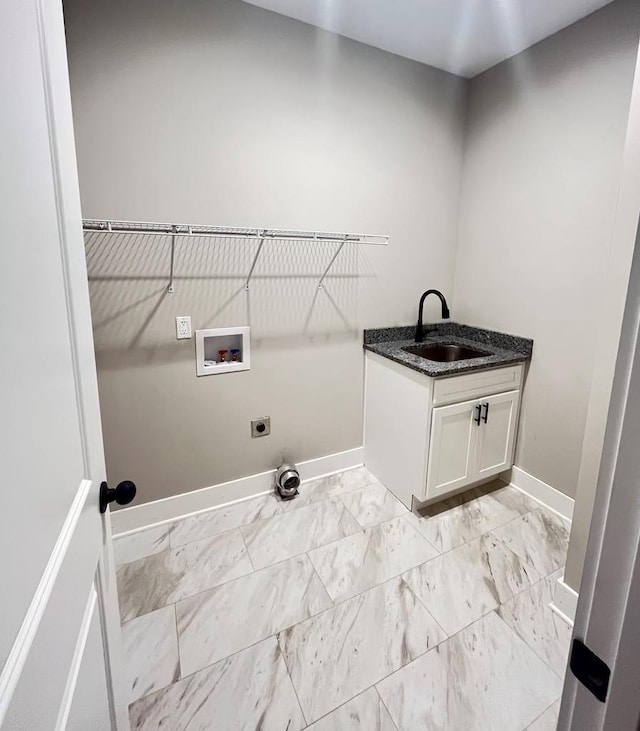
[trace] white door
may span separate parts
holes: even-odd
[[[640,654],[640,223],[640,53],[636,63],[615,222],[609,247],[610,255],[605,291],[619,290],[627,268],[627,253],[633,251],[624,312],[594,502],[575,619],[572,642],[583,642],[605,666],[595,662],[578,663],[572,652],[571,669],[567,669],[558,723],[558,730],[604,729],[614,731],[640,728],[639,662]],[[612,304],[604,310],[601,324],[616,336],[618,298],[611,298]],[[607,402],[608,382],[604,365],[595,371],[600,377],[597,382],[598,399]],[[589,495],[577,494],[576,509],[582,499],[589,510]],[[610,342],[596,330],[595,343]],[[611,672],[607,683],[606,668]]]
[[[0,573],[2,580],[0,635],[0,726],[4,729],[33,731],[70,728],[84,731],[128,727],[108,520],[104,523],[98,508],[99,486],[105,475],[81,223],[61,2],[41,0],[8,0],[2,4],[0,28],[0,278],[0,406],[2,414],[0,448]]]
[[[480,404],[478,399],[448,406],[438,407],[433,409],[427,482],[427,498],[431,499],[443,493],[458,489],[474,481],[474,455],[479,414],[478,408]]]
[[[576,731],[587,729],[625,730],[640,728],[639,667],[640,663],[640,482],[640,224],[636,205],[635,216],[637,234],[614,380],[598,482],[573,632],[570,668],[566,673],[558,729]],[[592,654],[580,663],[579,646],[582,642]],[[634,191],[636,201],[640,202],[640,173]],[[636,120],[640,120],[640,93],[636,98]],[[640,147],[635,147],[636,165],[640,158]],[[640,81],[640,62],[637,76]]]
[[[477,437],[475,476],[478,479],[484,479],[509,469],[512,464],[517,422],[519,398],[520,391],[511,391],[482,399],[481,406],[481,422]]]

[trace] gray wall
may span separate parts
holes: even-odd
[[[169,242],[143,239],[90,240],[88,254],[109,479],[136,478],[142,502],[270,469],[283,453],[301,461],[361,445],[362,362],[360,328],[413,322],[418,294],[429,285],[452,295],[454,319],[535,338],[535,351],[525,393],[517,465],[566,493],[574,496],[580,464],[593,365],[594,324],[607,261],[639,27],[638,6],[631,0],[617,2],[469,82],[232,0],[90,3],[85,0],[66,0],[65,9],[84,216],[389,233],[390,248],[345,251],[325,292],[317,292],[313,278],[332,253],[327,247],[305,245],[271,246],[262,258],[250,294],[241,287],[254,249],[231,241],[182,241],[179,247],[177,294],[164,296]],[[194,328],[252,324],[252,371],[239,374],[196,379],[192,342],[174,340],[174,316],[191,314]],[[270,414],[274,435],[261,440],[249,439],[249,418]],[[439,317],[435,301],[428,303],[428,318]]]
[[[165,295],[169,243],[140,237],[89,241],[88,257],[107,463],[110,480],[135,479],[140,503],[273,468],[283,451],[299,461],[361,446],[362,370],[361,327],[413,322],[418,295],[430,285],[452,294],[467,82],[452,76],[232,0],[142,1],[95,2],[67,0],[65,6],[83,214],[87,217],[389,233],[390,248],[345,251],[325,292],[318,292],[313,277],[329,259],[331,248],[305,245],[270,246],[255,273],[259,274],[247,296],[242,287],[253,249],[237,242],[182,241],[177,254],[179,278],[176,295]],[[252,370],[244,373],[196,378],[193,341],[175,341],[175,315],[192,315],[194,328],[250,324],[252,328]],[[250,440],[249,419],[270,414],[273,434],[265,439]],[[435,303],[429,303],[428,318],[439,317]]]
[[[599,299],[603,295],[621,168],[624,140],[640,25],[640,6],[633,1],[620,0],[471,81],[470,87],[454,302],[455,316],[467,322],[534,338],[534,355],[526,384],[516,463],[526,471],[573,497],[581,460],[592,373]]]

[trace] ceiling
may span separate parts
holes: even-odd
[[[611,0],[244,0],[255,5],[404,57],[466,77],[472,77],[519,52],[608,4]]]

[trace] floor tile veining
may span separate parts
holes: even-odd
[[[179,602],[176,606],[177,623],[183,673],[187,674],[193,672],[314,615],[332,606],[331,600],[307,557],[303,555],[280,563]]]
[[[262,568],[360,531],[361,527],[356,521],[339,498],[332,498],[263,520],[254,522],[242,528],[241,532],[243,536],[252,561],[256,568]]]
[[[504,544],[488,534],[478,539],[463,545],[419,566],[404,574],[405,580],[450,636],[484,615],[540,579],[540,574],[524,563]]]
[[[302,485],[300,497],[284,503],[269,494],[115,539],[121,613],[130,682],[131,729],[299,731],[418,731],[422,729],[516,731],[555,728],[571,630],[549,608],[556,579],[561,575],[567,550],[568,524],[520,492],[498,483],[457,496],[418,514],[410,513],[363,467]]]
[[[447,636],[402,578],[396,578],[338,605],[331,609],[279,633],[278,639],[307,721],[314,721],[409,662],[444,640]]]

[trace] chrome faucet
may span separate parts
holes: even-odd
[[[423,328],[423,307],[426,297],[431,294],[435,294],[440,299],[442,307],[442,319],[449,319],[450,314],[445,297],[441,292],[435,289],[429,289],[423,293],[419,301],[418,320],[415,332],[415,343],[422,343],[424,335]]]

